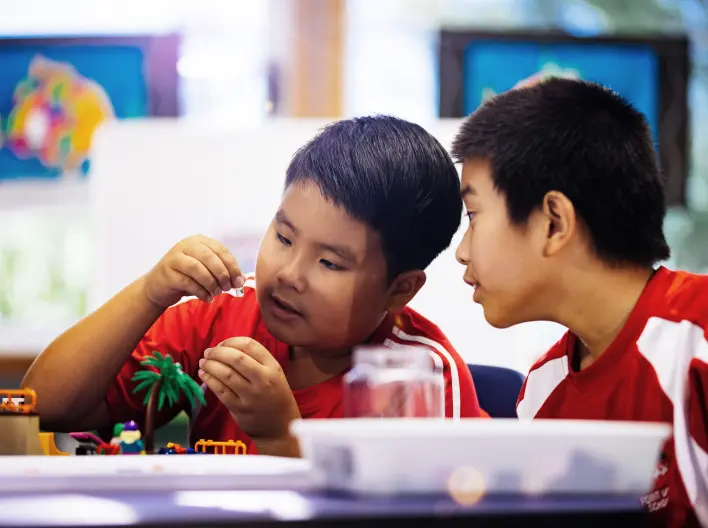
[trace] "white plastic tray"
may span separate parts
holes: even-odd
[[[261,456],[225,455],[151,455],[117,456],[97,455],[93,456],[0,456],[0,494],[11,492],[53,492],[69,490],[73,492],[108,491],[161,491],[248,489],[306,489],[312,487],[314,482],[310,464],[307,460]]]
[[[413,493],[450,493],[467,496],[491,493],[536,494],[643,494],[650,490],[661,447],[670,432],[670,426],[661,424],[567,420],[536,420],[532,421],[473,419],[457,421],[433,419],[343,419],[339,420],[307,420],[293,423],[292,432],[299,438],[304,455],[324,477],[328,488],[368,494]]]

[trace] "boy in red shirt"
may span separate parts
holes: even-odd
[[[341,417],[341,378],[351,365],[351,347],[364,343],[377,343],[392,347],[411,344],[428,348],[433,360],[444,373],[446,413],[451,419],[481,415],[469,370],[440,330],[432,323],[406,306],[426,282],[425,267],[449,245],[460,221],[462,209],[457,172],[451,158],[437,141],[419,126],[395,118],[383,116],[341,121],[329,126],[296,153],[287,170],[282,201],[260,246],[255,276],[243,276],[233,256],[218,242],[199,235],[179,242],[154,268],[52,343],[35,361],[22,383],[36,389],[43,427],[55,430],[91,430],[144,416],[142,396],[131,393],[136,385],[131,380],[143,358],[155,351],[172,355],[188,374],[206,384],[207,406],[190,410],[192,440],[243,440],[250,453],[297,456],[299,446],[287,432],[293,419]],[[156,421],[164,425],[185,405],[164,409]]]
[[[657,466],[655,490],[641,500],[656,521],[673,526],[708,525],[708,277],[653,267],[670,256],[663,232],[665,201],[651,136],[645,117],[611,90],[583,81],[556,79],[509,91],[488,102],[466,120],[453,143],[453,156],[463,163],[462,192],[470,224],[457,252],[457,260],[466,267],[464,280],[475,288],[474,300],[483,306],[486,319],[499,329],[529,321],[552,320],[569,328],[567,334],[533,366],[519,397],[517,409],[520,419],[545,418],[649,421],[673,424],[673,433]]]

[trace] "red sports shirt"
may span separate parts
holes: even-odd
[[[663,526],[708,526],[708,343],[705,338],[708,327],[708,277],[671,271],[661,266],[650,280],[620,333],[603,355],[582,371],[576,372],[571,368],[576,337],[569,332],[533,366],[520,394],[517,409],[520,418],[591,419],[660,422],[672,424],[674,433],[665,446],[655,474],[655,489],[642,498],[642,503]]]
[[[288,345],[275,339],[267,330],[260,311],[255,290],[255,280],[252,275],[247,278],[242,298],[232,292],[221,295],[209,304],[196,299],[186,300],[167,309],[144,337],[112,385],[106,397],[114,423],[134,420],[141,424],[144,419],[143,394],[131,394],[136,384],[130,380],[141,367],[139,362],[154,351],[170,355],[181,364],[185,372],[197,380],[198,362],[205,350],[231,337],[246,336],[253,338],[269,350],[287,373],[289,353]],[[406,308],[399,316],[386,318],[371,338],[371,342],[391,347],[413,345],[429,349],[434,362],[443,371],[445,382],[445,400],[446,416],[452,418],[482,416],[471,376],[467,366],[438,327],[410,308]],[[251,441],[239,428],[228,411],[210,390],[205,392],[207,406],[191,411],[191,444],[201,439],[218,441],[239,440],[247,444],[249,453],[256,453],[255,447]],[[293,391],[303,418],[336,418],[342,416],[341,391],[343,374],[311,387]],[[157,419],[156,427],[168,422],[183,410],[184,405],[169,409],[165,406]]]

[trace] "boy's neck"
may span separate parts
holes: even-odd
[[[310,349],[306,347],[290,346],[289,351],[289,357],[290,363],[287,375],[288,382],[293,390],[301,389],[315,385],[333,377],[337,376],[350,369],[352,365],[352,347],[332,349]],[[383,322],[389,314],[383,313],[376,329],[364,343],[369,343],[374,337]]]
[[[611,268],[605,267],[590,271],[583,269],[566,280],[559,293],[555,313],[559,315],[553,319],[570,329],[579,338],[578,351],[580,355],[580,369],[587,367],[599,357],[612,343],[623,327],[655,270],[642,268]]]
[[[290,347],[290,363],[287,374],[288,382],[293,390],[306,388],[318,384],[343,373],[351,367],[351,349],[331,350],[312,350],[301,347]]]
[[[315,358],[327,360],[336,360],[339,358],[347,357],[351,356],[351,348],[333,349],[310,349],[306,347],[301,347],[295,346],[289,348],[290,360],[295,361],[308,358]]]
[[[340,362],[348,357],[351,361],[352,352],[352,348],[348,347],[328,349],[312,349],[305,347],[289,346],[289,357],[290,361],[307,360],[313,359],[326,362]],[[376,328],[364,342],[364,344],[369,343],[374,337],[379,328],[388,315],[388,313],[383,313]]]

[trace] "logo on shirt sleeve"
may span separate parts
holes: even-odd
[[[660,459],[654,471],[654,486],[652,491],[641,497],[640,502],[645,509],[650,512],[655,512],[663,509],[668,506],[669,496],[669,480],[668,476],[669,470],[666,454],[662,452]]]

